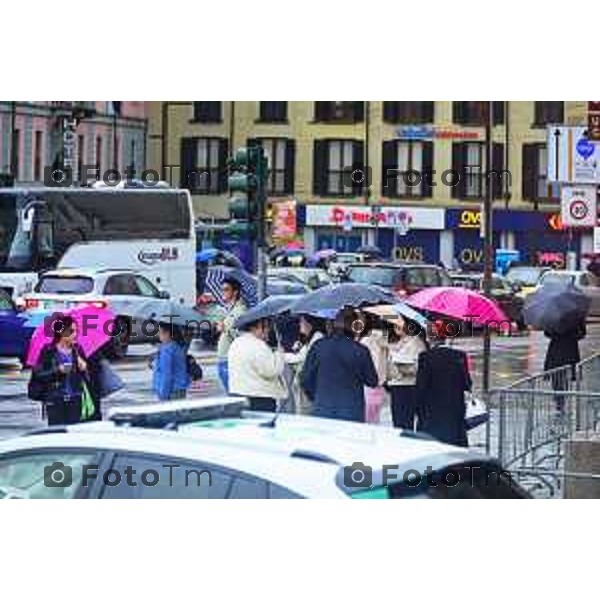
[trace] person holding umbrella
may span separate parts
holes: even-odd
[[[368,348],[356,341],[351,324],[355,321],[354,310],[342,310],[338,314],[334,322],[332,335],[317,341],[308,352],[301,378],[302,387],[313,404],[312,416],[361,422],[365,422],[365,386],[372,388],[379,386],[379,378]]]
[[[217,323],[216,327],[220,334],[217,347],[218,365],[218,373],[225,391],[229,392],[228,361],[228,355],[229,349],[237,334],[234,323],[247,309],[246,305],[241,297],[241,286],[238,280],[232,278],[226,278],[223,282],[222,291],[227,313],[223,320]]]
[[[88,369],[87,361],[83,357],[81,350],[77,343],[77,326],[72,316],[65,316],[54,322],[52,327],[53,335],[52,341],[41,350],[37,362],[33,367],[29,389],[29,397],[44,401],[49,426],[80,423],[82,415],[82,399],[85,384],[84,376]]]
[[[299,325],[300,339],[298,342],[299,346],[297,352],[286,353],[285,358],[286,362],[291,366],[293,373],[291,388],[295,404],[296,411],[301,414],[308,414],[310,411],[310,402],[301,386],[302,374],[308,353],[316,342],[325,337],[326,333],[325,323],[322,319],[305,315],[300,317]]]
[[[445,341],[453,324],[439,320],[434,322],[432,330],[434,341],[433,345],[419,355],[416,382],[416,409],[418,422],[417,429],[426,433],[444,443],[467,447],[468,443],[465,415],[466,409],[464,393],[471,390],[472,384],[468,366],[467,355],[462,351],[445,345]]]
[[[391,407],[393,426],[399,428],[414,430],[416,414],[416,381],[419,356],[426,350],[426,344],[419,333],[421,329],[416,323],[410,322],[398,316],[390,324],[393,328],[388,337],[388,359],[386,379],[386,386],[391,395]]]
[[[285,365],[283,352],[278,349],[274,351],[267,343],[270,327],[268,318],[261,318],[252,321],[248,319],[240,320],[235,324],[243,332],[233,340],[229,349],[228,359],[229,371],[229,391],[233,395],[246,397],[249,402],[251,410],[275,412],[279,403],[283,402],[288,396],[288,390],[283,380]]]

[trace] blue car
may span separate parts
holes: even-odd
[[[23,364],[28,350],[29,342],[36,328],[43,322],[42,315],[36,315],[35,319],[26,313],[17,310],[10,296],[2,290],[0,290],[0,357],[14,357],[19,358]]]

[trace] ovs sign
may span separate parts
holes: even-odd
[[[463,210],[460,214],[459,227],[464,228],[479,228],[481,225],[481,212],[474,210]]]

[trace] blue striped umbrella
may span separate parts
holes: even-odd
[[[247,272],[240,268],[220,266],[209,267],[206,277],[205,287],[217,300],[223,306],[226,304],[224,299],[222,290],[223,284],[226,279],[233,279],[239,282],[241,290],[241,296],[247,306],[253,306],[258,302],[257,286],[253,277]]]

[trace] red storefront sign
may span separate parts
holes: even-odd
[[[588,101],[588,139],[592,141],[600,141],[600,101]]]

